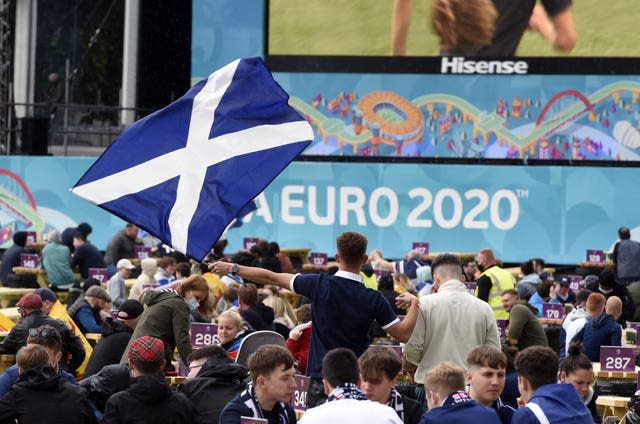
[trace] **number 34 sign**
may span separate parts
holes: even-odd
[[[633,347],[603,346],[600,349],[600,365],[601,371],[626,372],[635,372],[636,356],[636,349]]]

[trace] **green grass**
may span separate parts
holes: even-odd
[[[389,55],[392,0],[269,0],[269,54],[308,55]],[[568,56],[610,57],[614,56],[640,57],[640,32],[638,28],[638,0],[574,0],[573,14],[578,36],[577,46]],[[415,56],[434,56],[439,54],[438,41],[430,28],[428,10],[431,0],[415,0],[415,7],[408,39],[407,54]],[[567,56],[556,51],[536,33],[526,32],[517,53],[521,56]]]

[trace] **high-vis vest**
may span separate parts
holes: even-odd
[[[491,307],[497,320],[509,320],[509,313],[505,311],[502,305],[501,292],[507,289],[515,289],[515,279],[512,274],[496,266],[492,266],[484,271],[480,276],[485,276],[485,275],[491,279],[492,285],[488,299],[488,303]],[[476,287],[476,297],[478,290]]]

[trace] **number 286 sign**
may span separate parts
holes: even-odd
[[[214,337],[217,333],[218,326],[216,324],[196,323],[192,323],[190,330],[190,335],[192,347],[197,348],[213,344]]]
[[[600,365],[601,371],[616,372],[635,372],[636,354],[636,349],[632,347],[602,346],[600,349]]]

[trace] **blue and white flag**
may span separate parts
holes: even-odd
[[[168,106],[136,122],[120,135],[82,177],[71,190],[75,194],[142,228],[189,257],[202,260],[227,226],[293,159],[307,147],[314,136],[312,128],[288,103],[288,94],[275,82],[260,57],[234,61],[193,86],[184,96]]]

